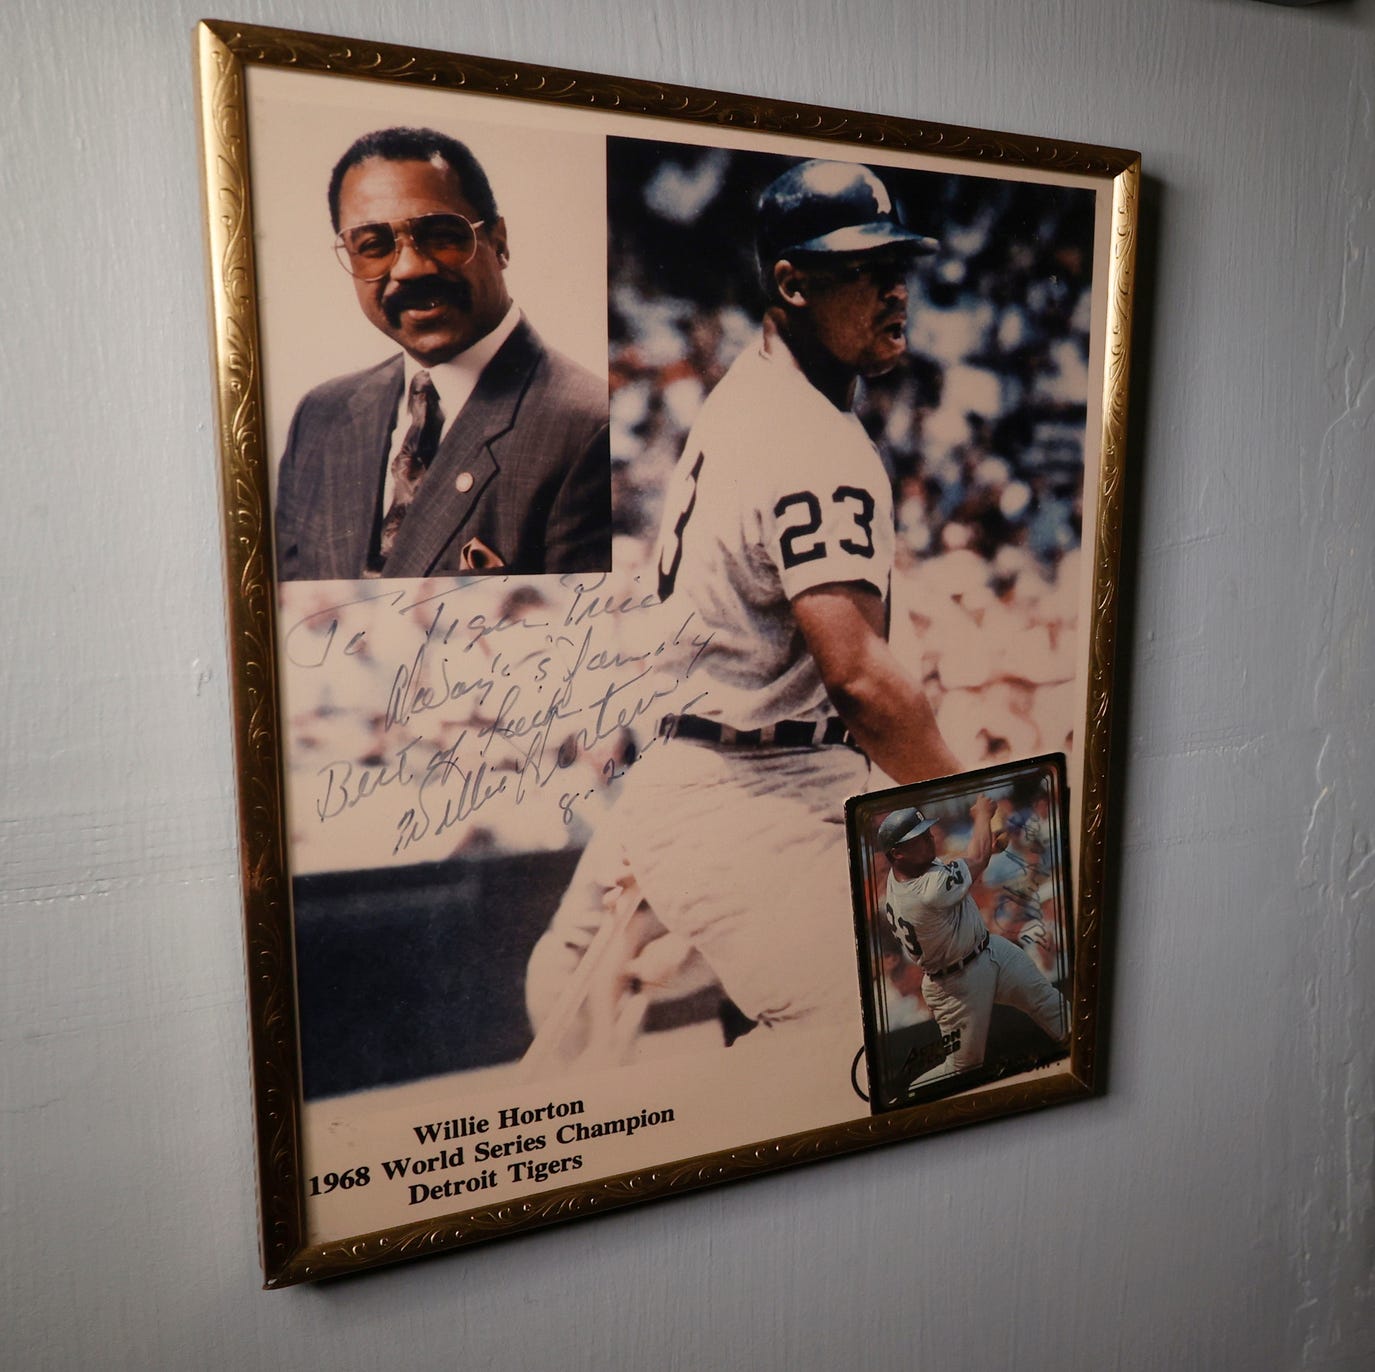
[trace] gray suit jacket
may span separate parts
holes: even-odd
[[[468,575],[474,570],[462,553],[476,539],[502,561],[496,572],[529,574],[610,569],[611,517],[607,387],[589,372],[545,346],[523,319],[483,372],[470,399],[443,441],[401,526],[383,576]],[[401,355],[378,366],[322,384],[301,400],[293,419],[279,471],[275,510],[277,567],[282,581],[360,578],[378,525],[385,467],[404,382]]]

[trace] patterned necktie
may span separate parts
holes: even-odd
[[[427,370],[418,370],[412,380],[408,397],[408,410],[411,422],[401,447],[390,463],[393,480],[393,500],[382,521],[377,552],[369,558],[365,576],[379,577],[393,548],[397,533],[436,452],[443,421],[438,395]]]

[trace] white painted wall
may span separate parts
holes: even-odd
[[[0,449],[5,475],[0,872],[0,1363],[18,1369],[494,1368],[871,1369],[1365,1369],[1375,1363],[1372,1016],[1375,767],[1371,614],[1375,412],[1375,3],[1360,0],[1290,10],[1247,0],[757,0],[509,0],[479,7],[418,0],[239,0],[236,18],[1141,148],[1150,179],[1131,519],[1138,528],[1121,700],[1127,709],[1110,1088],[1100,1101],[790,1173],[319,1289],[258,1293],[231,764],[192,76],[192,0],[7,0],[0,12],[0,205],[4,205]]]

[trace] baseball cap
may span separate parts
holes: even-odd
[[[766,269],[790,255],[868,252],[882,247],[912,254],[929,254],[939,249],[938,241],[910,231],[903,225],[886,186],[872,170],[862,165],[813,159],[791,167],[768,186],[760,198],[756,237],[760,265]]]
[[[879,851],[887,852],[900,844],[924,834],[937,822],[933,819],[927,819],[919,809],[909,807],[893,812],[880,825],[877,836]]]

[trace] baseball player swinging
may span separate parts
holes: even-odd
[[[1069,1020],[1066,1002],[1016,943],[988,931],[969,890],[986,870],[994,847],[991,825],[994,803],[981,794],[970,807],[974,830],[964,857],[939,861],[931,831],[935,822],[913,807],[891,813],[878,828],[877,845],[890,861],[883,912],[906,958],[923,968],[922,994],[939,1027],[946,1052],[944,1061],[915,1079],[913,1086],[953,1073],[971,1070],[983,1064],[993,1004],[1009,1005],[1023,1012],[1058,1044],[1067,1041]],[[1022,938],[1045,938],[1045,926],[1033,918],[1023,927]]]
[[[862,1038],[842,813],[843,798],[866,789],[870,758],[895,780],[913,783],[959,770],[920,688],[902,669],[886,642],[888,593],[895,537],[890,483],[877,452],[851,409],[858,379],[888,372],[906,352],[907,278],[913,259],[939,246],[902,224],[882,180],[865,166],[808,160],[769,184],[759,203],[756,245],[768,305],[761,330],[712,391],[690,433],[667,494],[659,544],[658,593],[675,625],[694,615],[696,661],[665,652],[663,668],[691,686],[692,711],[664,718],[655,742],[629,772],[611,832],[598,832],[529,968],[526,1003],[537,1029],[606,916],[606,903],[586,898],[589,890],[609,891],[630,872],[658,923],[707,965],[745,1017],[766,1029],[844,1026],[835,1076],[847,1082],[850,1056]]]

